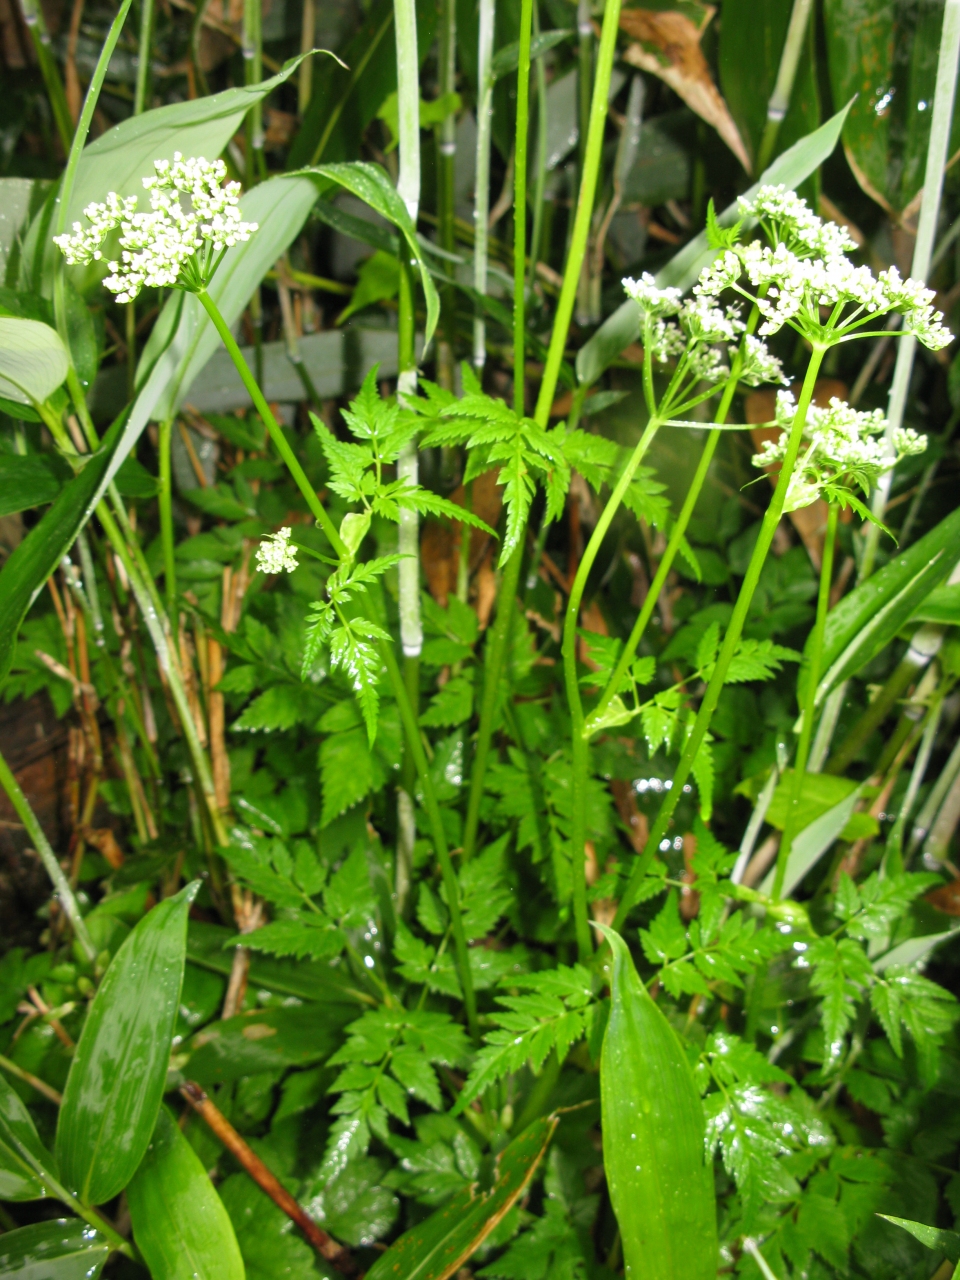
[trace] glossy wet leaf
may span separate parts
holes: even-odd
[[[22,404],[43,403],[66,379],[68,368],[67,353],[56,330],[39,321],[0,315],[0,395],[9,400]]]
[[[79,1217],[42,1222],[8,1232],[0,1236],[0,1274],[7,1280],[97,1280],[108,1256],[109,1248],[106,1239]]]
[[[952,512],[924,537],[892,557],[886,565],[844,597],[828,615],[824,637],[821,669],[824,673],[816,690],[818,705],[832,688],[858,670],[885,647],[933,590],[950,573],[960,553],[960,510]],[[808,640],[798,682],[798,695],[801,705],[805,696],[807,666],[806,659],[812,641]]]
[[[178,1009],[185,960],[187,913],[200,885],[197,881],[157,905],[133,930],[111,962],[88,1013],[68,1077],[58,1124],[56,1148],[64,1182],[87,1204],[103,1204],[123,1189],[135,1172],[151,1139],[165,1086],[174,1025]]]
[[[940,1229],[918,1222],[885,1214],[879,1214],[885,1220],[903,1229],[928,1248],[945,1255],[950,1262],[955,1263],[960,1259],[960,1233],[948,1230]]]
[[[56,1177],[55,1162],[40,1140],[29,1112],[20,1097],[11,1086],[4,1075],[0,1074],[0,1199],[14,1201],[43,1199],[48,1193],[43,1181],[37,1174],[38,1168]]]
[[[611,1199],[619,1225],[627,1274],[647,1280],[714,1280],[719,1261],[713,1171],[704,1158],[705,1124],[702,1103],[686,1056],[677,1035],[640,980],[622,937],[606,928],[602,930],[611,948],[611,1004],[600,1064],[604,1164]]]
[[[495,1179],[489,1191],[482,1191],[474,1184],[455,1195],[445,1206],[402,1236],[374,1264],[366,1273],[367,1280],[445,1280],[459,1269],[495,1228],[526,1188],[546,1150],[557,1123],[556,1117],[548,1116],[532,1123],[497,1157]]]
[[[199,1158],[165,1108],[161,1107],[151,1142],[127,1190],[135,1243],[144,1257],[153,1280],[244,1280],[244,1265],[231,1221]]]
[[[285,1008],[266,1008],[209,1024],[182,1047],[182,1051],[191,1055],[183,1070],[187,1077],[204,1085],[233,1081],[247,1075],[308,1065],[325,1060],[340,1044],[343,1024],[356,1016],[356,1007],[345,1005],[329,1009],[320,1017],[315,1007],[304,1005]]]
[[[70,548],[87,519],[95,497],[103,484],[115,445],[123,424],[118,420],[104,438],[101,448],[88,461],[81,472],[64,486],[49,509],[9,556],[0,570],[0,682],[6,678],[13,656],[18,630],[27,611],[46,581]]]
[[[776,159],[744,196],[749,199],[761,184],[782,184],[794,189],[814,172],[834,150],[849,109],[849,104],[812,133],[795,144]],[[577,379],[582,384],[591,385],[640,333],[639,308],[628,299],[618,307],[579,350],[576,362]],[[705,230],[689,241],[656,275],[657,287],[677,287],[684,291],[690,287],[702,269],[716,256],[708,245]],[[717,217],[722,226],[732,226],[739,218],[739,208],[735,200]]]

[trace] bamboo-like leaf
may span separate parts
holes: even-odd
[[[464,1264],[500,1222],[527,1187],[549,1143],[557,1124],[557,1116],[547,1116],[532,1123],[497,1157],[493,1185],[483,1192],[474,1184],[455,1195],[448,1204],[402,1236],[366,1272],[366,1280],[445,1280]]]
[[[107,434],[99,451],[91,457],[81,472],[65,485],[49,509],[8,558],[0,571],[0,683],[5,679],[11,664],[19,628],[27,611],[46,580],[54,571],[84,525],[98,493],[102,491],[113,449],[122,429],[122,420],[118,420]]]
[[[62,342],[55,329],[39,321],[0,315],[0,396],[21,404],[42,403],[62,384],[66,377],[68,368],[68,356]]]
[[[945,1255],[950,1262],[957,1263],[960,1258],[960,1233],[933,1227],[914,1221],[881,1213],[878,1216],[903,1229],[928,1248]]]
[[[600,1073],[604,1162],[610,1195],[619,1226],[627,1275],[653,1280],[714,1280],[719,1260],[712,1166],[704,1158],[705,1121],[700,1097],[683,1049],[676,1034],[639,979],[626,944],[617,933],[604,927],[602,931],[612,950],[611,1007],[601,1055]]]
[[[105,1238],[79,1217],[41,1222],[5,1233],[0,1239],[0,1274],[7,1280],[98,1280],[109,1253],[109,1247]]]
[[[55,1166],[52,1156],[43,1147],[29,1112],[19,1096],[10,1085],[4,1076],[0,1075],[0,1198],[12,1201],[39,1200],[47,1195],[47,1189],[42,1178],[38,1174],[38,1169],[55,1175]]]
[[[782,184],[793,189],[818,168],[834,150],[850,108],[849,103],[827,122],[779,156],[743,196],[749,200],[762,184]],[[627,299],[580,349],[575,363],[580,384],[591,385],[640,333],[640,314],[636,304]],[[656,278],[658,287],[677,287],[684,291],[690,287],[700,272],[716,255],[709,248],[705,230],[693,238],[661,269]],[[732,226],[740,216],[739,206],[735,200],[717,218],[722,226]]]
[[[56,1147],[64,1182],[87,1204],[103,1204],[127,1185],[144,1155],[153,1133],[163,1094],[185,963],[187,914],[199,887],[197,880],[173,897],[163,901],[145,916],[122,945],[107,970],[86,1019],[67,1080],[58,1125]]]
[[[161,1107],[152,1139],[127,1191],[135,1241],[149,1268],[153,1280],[244,1280],[245,1272],[234,1230],[226,1211],[201,1162],[165,1108]]]

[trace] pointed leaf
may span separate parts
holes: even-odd
[[[0,1238],[0,1274],[7,1280],[98,1280],[109,1253],[109,1247],[105,1238],[79,1217],[42,1222],[5,1233]]]
[[[40,1140],[29,1112],[21,1099],[4,1077],[0,1074],[0,1199],[15,1201],[43,1199],[48,1193],[43,1180],[38,1174],[38,1169],[55,1176],[55,1162]]]
[[[164,1090],[185,962],[187,915],[200,884],[196,880],[173,897],[163,901],[141,920],[113,958],[88,1013],[68,1077],[58,1124],[56,1147],[64,1182],[87,1204],[104,1204],[129,1183],[151,1139]]]

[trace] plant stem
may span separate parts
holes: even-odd
[[[471,858],[475,849],[480,807],[501,681],[501,675],[508,645],[523,555],[523,543],[521,539],[504,568],[498,599],[496,617],[485,649],[483,696],[475,751],[471,771],[471,782],[464,828],[462,857],[465,864]]]
[[[244,62],[244,79],[246,85],[257,85],[262,79],[262,17],[261,0],[244,0],[242,39],[242,50]],[[246,140],[246,179],[245,184],[248,189],[266,177],[262,115],[262,102],[258,101],[251,106],[247,115],[245,132]]]
[[[514,410],[521,415],[525,412],[525,292],[527,165],[529,114],[530,58],[533,0],[521,0],[516,116],[514,220]]]
[[[793,6],[780,61],[776,83],[767,108],[767,117],[756,164],[756,172],[763,173],[772,159],[780,127],[788,110],[812,7],[812,0],[794,0]]]
[[[270,409],[237,343],[208,291],[204,290],[197,295],[223,342],[257,411],[264,423],[281,457],[287,466],[317,523],[323,530],[335,551],[341,556],[346,555],[346,548],[330,518],[319,499]]]
[[[546,182],[546,155],[548,143],[548,125],[546,91],[546,73],[544,65],[544,58],[541,56],[534,60],[537,92],[537,162],[534,195],[533,226],[530,253],[528,285],[532,287],[541,250],[544,197]],[[533,28],[536,35],[540,34],[539,7],[535,4],[533,8]]]
[[[69,155],[74,134],[74,128],[60,72],[52,52],[50,35],[47,29],[42,10],[38,0],[21,0],[22,14],[34,45],[42,77],[46,88],[51,110],[64,153]]]
[[[832,579],[839,509],[838,503],[830,503],[828,507],[828,520],[822,560],[816,617],[813,633],[802,714],[802,722],[787,813],[778,853],[772,893],[773,900],[778,900],[781,895],[789,857],[796,832],[814,725],[817,686],[819,682],[824,638]]]
[[[495,11],[495,0],[479,0],[477,135],[475,175],[474,224],[474,288],[482,297],[487,291],[489,192],[494,80],[492,70]],[[479,307],[474,319],[473,336],[473,364],[478,371],[482,371],[486,359],[485,336],[485,322],[482,311]]]
[[[154,0],[141,0],[140,27],[139,33],[137,69],[133,113],[136,117],[145,110],[150,77],[154,10]]]
[[[826,349],[818,345],[813,349],[790,432],[787,449],[774,493],[763,519],[759,536],[749,563],[712,677],[705,692],[693,727],[672,780],[671,788],[665,797],[643,853],[636,862],[614,922],[614,927],[620,930],[633,903],[635,894],[666,832],[693,766],[694,760],[708,730],[745,624],[761,572],[783,512],[786,494],[799,451],[803,430],[815,383]]]
[[[544,371],[534,417],[541,426],[546,426],[553,401],[586,249],[593,209],[607,116],[609,88],[619,26],[620,0],[606,0],[594,84],[588,135],[574,225]]]
[[[159,488],[158,500],[164,568],[164,583],[168,615],[172,623],[176,616],[176,600],[177,596],[174,536],[172,509],[172,471],[171,462],[173,417],[168,417],[159,424],[158,442],[159,462]]]
[[[399,665],[390,642],[381,642],[380,649],[404,727],[408,750],[412,755],[423,792],[424,805],[431,828],[431,833],[447,896],[458,966],[469,1030],[474,1040],[478,1039],[476,1003],[469,963],[469,955],[459,904],[459,888],[449,851],[441,813],[424,751],[419,727],[408,697]]]
[[[97,950],[89,934],[73,892],[36,816],[4,757],[0,753],[0,781],[25,828],[53,884],[61,905],[88,960],[92,962],[96,959]]]
[[[888,874],[899,874],[904,870],[903,855],[903,840],[907,823],[921,785],[924,779],[940,724],[944,697],[947,690],[946,682],[942,680],[927,712],[923,734],[908,784],[896,820],[887,840],[883,865]]]
[[[937,75],[924,179],[923,196],[911,269],[911,278],[925,282],[929,273],[940,207],[945,166],[950,136],[960,50],[960,0],[946,0],[938,59]],[[887,424],[884,438],[887,455],[894,456],[893,436],[902,425],[916,349],[916,337],[910,334],[901,337],[888,403]],[[863,582],[874,570],[881,529],[871,522],[866,531],[859,578]],[[893,481],[893,467],[880,477],[871,503],[873,514],[882,519]]]
[[[455,253],[455,166],[457,126],[456,113],[451,112],[437,128],[437,205],[439,246],[448,253]],[[454,387],[454,367],[456,287],[446,283],[440,291],[441,309],[441,335],[437,350],[437,382],[451,392]],[[443,0],[440,7],[439,56],[439,80],[438,93],[441,98],[456,91],[456,0]]]
[[[578,100],[578,155],[581,184],[586,170],[587,146],[589,131],[594,52],[594,38],[590,0],[579,0],[577,15],[578,45],[578,67],[577,78]],[[579,276],[577,295],[577,319],[579,324],[590,324],[591,318],[589,299],[589,255],[585,255]]]
[[[396,190],[404,202],[412,222],[416,225],[421,189],[420,166],[419,109],[420,96],[415,0],[394,0],[397,75],[399,172]]]
[[[566,691],[571,720],[572,750],[571,836],[570,841],[573,884],[572,895],[578,950],[581,963],[592,955],[593,947],[587,907],[584,865],[586,830],[585,798],[589,748],[583,732],[584,718],[576,667],[577,622],[587,580],[603,540],[643,457],[661,425],[659,418],[651,418],[608,501],[585,550],[570,593],[564,623],[562,650]]]

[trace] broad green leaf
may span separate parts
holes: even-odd
[[[127,118],[88,144],[81,155],[67,217],[67,227],[82,219],[82,211],[90,202],[102,202],[110,191],[122,196],[139,195],[141,208],[146,208],[142,179],[152,174],[155,159],[171,160],[177,151],[187,157],[204,156],[211,160],[219,156],[239,128],[248,110],[289,79],[305,55],[289,60],[278,74],[257,84],[232,88],[213,95],[174,103]],[[70,272],[82,290],[103,275],[103,263]],[[25,265],[36,251],[40,225],[37,219],[31,227],[24,250]],[[49,269],[57,250],[50,240],[42,249],[45,281],[50,279]],[[28,289],[31,283],[21,270],[21,287]],[[41,290],[49,296],[49,287]]]
[[[893,4],[886,0],[826,0],[823,18],[831,86],[835,101],[845,101],[857,95],[843,130],[843,146],[852,170],[862,189],[888,211],[897,215],[909,205],[923,185],[943,18],[943,4]],[[960,120],[955,116],[948,154],[953,154],[960,141]]]
[[[305,1005],[286,1008],[267,1008],[209,1024],[181,1047],[181,1052],[191,1054],[183,1072],[204,1086],[237,1080],[244,1076],[293,1067],[308,1066],[326,1059],[340,1045],[342,1025],[356,1017],[356,1006],[339,1005],[327,1010],[320,1018],[315,1007]]]
[[[185,963],[187,915],[200,883],[194,881],[175,896],[159,903],[134,929],[112,960],[88,1013],[68,1076],[57,1131],[56,1147],[64,1182],[87,1204],[103,1204],[127,1185],[144,1155],[153,1133],[165,1085]]]
[[[380,166],[366,162],[320,165],[301,172],[320,175],[343,187],[362,200],[371,208],[396,226],[401,233],[418,266],[427,307],[427,317],[424,338],[424,350],[429,347],[439,316],[439,298],[418,240],[416,229],[404,204],[385,171]]]
[[[604,1164],[610,1196],[618,1222],[627,1274],[653,1280],[714,1280],[719,1263],[713,1169],[704,1159],[705,1120],[701,1100],[686,1055],[675,1031],[639,979],[627,946],[617,932],[601,929],[611,948],[611,1006],[601,1054],[600,1073]]]
[[[923,578],[928,593],[947,575],[956,562],[960,543],[960,509],[954,511],[923,537],[902,552],[897,553],[885,566],[852,591],[828,614],[823,643],[821,670],[827,673],[818,688],[818,703],[836,682],[830,675],[847,649],[856,654],[864,632],[873,626],[872,635],[878,635],[878,627],[894,627],[893,634],[903,625],[925,598],[924,593],[915,598],[909,587],[941,551],[946,552],[937,563],[940,567],[933,581]],[[808,647],[798,680],[798,698],[802,706],[805,696]],[[891,611],[890,606],[898,596],[900,601]]]
[[[138,392],[110,465],[98,491],[98,499],[115,476],[150,420],[162,420],[176,411],[186,397],[193,382],[221,344],[215,329],[196,297],[173,290],[148,339],[138,367]],[[229,326],[237,322],[257,283],[298,234],[316,198],[316,185],[306,178],[282,177],[264,182],[243,196],[241,206],[245,219],[258,222],[260,229],[247,241],[228,250],[208,289]]]
[[[151,1142],[127,1190],[134,1238],[154,1280],[244,1280],[244,1267],[234,1230],[223,1204],[198,1157],[166,1109],[161,1107]]]
[[[97,1280],[109,1255],[109,1247],[105,1238],[80,1218],[47,1220],[0,1235],[0,1274],[7,1280]]]
[[[400,1237],[366,1272],[366,1280],[445,1280],[464,1264],[500,1222],[527,1187],[549,1143],[557,1124],[557,1116],[548,1116],[535,1121],[513,1140],[495,1161],[493,1185],[484,1192],[475,1183],[458,1193],[441,1209]]]
[[[787,897],[809,871],[840,836],[849,822],[862,791],[862,787],[857,787],[801,830],[794,839],[791,848],[782,889],[782,896]],[[774,874],[773,868],[761,884],[761,892],[768,894],[772,893]]]
[[[25,510],[38,505],[52,502],[60,492],[66,477],[70,474],[66,464],[61,465],[59,457],[52,454],[0,454],[0,515],[6,515]]]
[[[933,589],[913,612],[911,621],[936,623],[951,626],[960,625],[960,582]]]
[[[957,932],[957,927],[945,931],[911,938],[893,948],[875,960],[873,966],[876,972],[881,973],[892,967],[908,967],[916,964],[943,942],[954,937]]]
[[[749,200],[762,184],[782,184],[794,189],[819,167],[833,151],[850,108],[849,104],[820,127],[779,156],[744,195]],[[640,311],[634,302],[627,300],[619,306],[580,349],[575,363],[579,384],[591,385],[640,333]],[[686,292],[701,270],[713,260],[715,253],[708,246],[705,230],[686,244],[656,275],[657,287],[677,287]],[[718,217],[721,226],[731,226],[741,217],[735,200]]]
[[[0,1076],[0,1199],[14,1201],[42,1199],[49,1193],[37,1171],[42,1170],[56,1176],[54,1159],[45,1149],[38,1136],[32,1119],[24,1103],[2,1074]]]
[[[100,448],[83,467],[82,471],[65,485],[49,509],[7,559],[0,570],[0,683],[7,677],[12,660],[18,631],[28,609],[50,575],[57,567],[85,523],[103,484],[116,442],[122,430],[122,420],[118,420],[107,434]]]
[[[721,91],[755,164],[767,121],[768,104],[776,82],[794,0],[767,0],[759,6],[749,0],[725,0],[720,34],[718,64]],[[793,86],[789,108],[781,124],[777,138],[777,154],[814,130],[820,122],[820,114],[815,62],[810,55],[810,42],[805,41]]]
[[[940,1229],[914,1221],[881,1213],[878,1216],[895,1225],[901,1227],[926,1247],[944,1255],[953,1263],[960,1261],[960,1233],[948,1230]]]
[[[66,379],[68,368],[68,357],[62,342],[55,329],[38,321],[14,317],[0,316],[0,395],[9,400],[22,404],[43,403]]]
[[[0,177],[0,285],[12,283],[7,277],[15,279],[19,260],[19,243],[29,226],[30,219],[42,204],[50,186],[46,180],[17,177]]]

